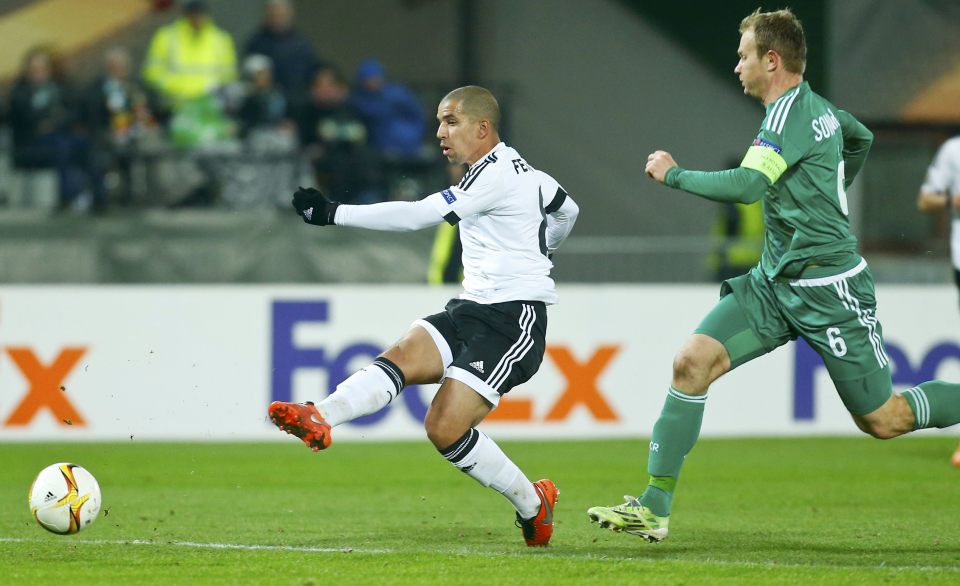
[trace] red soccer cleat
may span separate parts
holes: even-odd
[[[550,541],[553,530],[553,509],[559,497],[559,490],[550,479],[542,479],[532,484],[541,501],[540,510],[536,516],[530,519],[523,520],[517,512],[517,526],[521,528],[524,539],[528,546],[546,546]]]
[[[276,401],[270,404],[268,411],[271,421],[280,429],[299,438],[314,451],[325,449],[332,443],[331,428],[323,418],[312,402],[294,403]]]

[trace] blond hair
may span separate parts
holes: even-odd
[[[770,12],[762,12],[758,7],[753,13],[743,19],[740,24],[739,30],[741,34],[752,28],[759,57],[772,50],[779,54],[786,70],[793,73],[803,74],[805,70],[807,48],[802,24],[789,8]]]

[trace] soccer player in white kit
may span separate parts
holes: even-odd
[[[516,521],[528,546],[547,546],[553,531],[553,509],[560,492],[549,478],[532,483],[488,436],[474,428],[496,407],[501,396],[536,373],[545,353],[546,305],[557,302],[550,257],[568,235],[580,210],[555,179],[531,166],[517,151],[499,140],[500,110],[491,92],[475,85],[452,90],[439,104],[437,137],[444,156],[452,163],[470,165],[459,183],[416,202],[389,202],[366,205],[344,205],[330,201],[315,189],[299,189],[292,203],[305,222],[319,226],[334,225],[396,231],[419,230],[446,222],[459,225],[464,269],[463,292],[447,304],[444,311],[415,321],[404,336],[371,364],[340,383],[332,394],[318,403],[272,402],[268,411],[272,421],[283,430],[302,439],[314,452],[329,447],[333,427],[382,409],[408,384],[442,383],[423,421],[429,439],[449,462],[481,483],[502,493],[516,508]]]
[[[955,283],[960,291],[960,135],[946,141],[939,149],[928,170],[918,195],[917,205],[922,212],[937,213],[946,210],[951,214],[951,256]],[[953,466],[960,467],[960,445],[953,454],[952,460]]]

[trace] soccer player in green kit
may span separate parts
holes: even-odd
[[[589,508],[588,517],[602,526],[657,542],[667,537],[672,498],[683,461],[698,439],[709,385],[725,373],[800,336],[820,354],[840,396],[859,429],[875,437],[888,439],[926,427],[945,427],[960,423],[960,385],[931,380],[901,394],[893,394],[890,369],[877,316],[874,283],[865,260],[856,252],[856,240],[850,231],[845,191],[863,165],[873,140],[872,133],[852,116],[813,92],[803,77],[807,48],[802,25],[789,9],[763,13],[758,10],[742,20],[736,70],[746,94],[760,100],[767,110],[758,134],[738,168],[717,172],[682,170],[668,152],[656,151],[647,158],[646,174],[664,184],[714,201],[751,203],[762,199],[766,229],[762,261],[747,274],[722,283],[721,298],[674,357],[672,383],[651,439],[648,460],[649,483],[642,495],[617,506]]]

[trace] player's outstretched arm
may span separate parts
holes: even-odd
[[[414,202],[387,202],[364,205],[348,205],[331,201],[315,188],[301,188],[294,194],[293,207],[306,223],[320,226],[333,225],[348,226],[387,231],[411,231],[437,225],[443,221],[433,206],[425,200]]]
[[[752,203],[761,199],[771,181],[761,172],[751,168],[742,166],[734,169],[715,172],[709,172],[685,170],[678,166],[672,156],[664,151],[656,151],[650,155],[645,169],[648,176],[670,187],[677,188],[713,201],[740,203]]]

